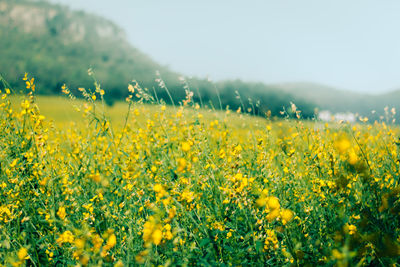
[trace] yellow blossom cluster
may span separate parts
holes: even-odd
[[[105,105],[106,92],[96,80],[93,88],[61,88],[68,99],[36,95],[35,80],[27,74],[24,79],[23,95],[15,95],[8,84],[0,80],[0,262],[4,266],[52,266],[56,265],[77,266],[222,266],[396,266],[400,259],[400,188],[399,184],[400,156],[400,130],[397,125],[363,120],[355,124],[311,121],[254,117],[241,112],[253,107],[243,106],[238,112],[216,111],[205,103],[193,103],[199,97],[191,93],[180,103],[170,106],[134,81],[128,87],[127,103],[118,102],[112,108]],[[81,98],[74,97],[74,92],[80,92]],[[292,109],[298,114],[298,108],[293,104]]]

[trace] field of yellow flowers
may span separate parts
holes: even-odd
[[[125,113],[112,111],[117,119],[113,122],[103,103],[104,92],[98,84],[94,91],[80,89],[85,100],[75,100],[68,88],[64,86],[65,99],[48,98],[68,106],[76,116],[59,123],[48,114],[43,115],[40,110],[46,110],[46,104],[36,99],[34,81],[25,76],[27,87],[25,95],[15,96],[9,88],[2,89],[0,99],[0,265],[119,266],[147,265],[161,266],[297,266],[400,266],[400,187],[399,180],[400,144],[398,127],[384,123],[366,124],[324,124],[293,119],[275,121],[229,112],[216,112],[201,108],[188,97],[179,107],[167,107],[162,104],[150,106],[142,103],[145,96],[136,82],[129,86],[128,103],[117,107]]]

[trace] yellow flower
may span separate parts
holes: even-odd
[[[152,167],[151,165],[151,171],[152,173],[156,173],[157,169],[157,167],[153,165]]]
[[[166,192],[161,184],[155,184],[153,188],[153,190],[158,194],[156,194],[158,198],[161,198],[166,195]]]
[[[152,238],[153,242],[155,245],[159,245],[162,239],[162,231],[158,229],[156,229],[152,234]]]
[[[66,216],[66,212],[65,207],[60,207],[58,211],[57,210],[57,214],[61,220],[64,220]]]
[[[143,239],[147,245],[151,244],[152,243],[156,245],[160,245],[163,235],[162,231],[162,227],[161,225],[157,223],[156,219],[152,216],[150,216],[148,220],[148,221],[145,222],[143,229]]]
[[[280,208],[280,204],[278,198],[277,198],[273,196],[271,197],[269,197],[267,201],[267,205],[269,209],[274,210],[278,209]]]
[[[276,249],[278,248],[278,241],[274,230],[267,229],[267,238],[265,239],[264,246],[264,250],[267,250],[271,248]]]
[[[175,217],[176,213],[176,207],[174,206],[169,210],[168,214],[168,218],[171,219]]]
[[[116,238],[115,234],[111,234],[108,238],[106,245],[107,245],[108,249],[109,249],[115,246],[116,244]]]
[[[349,152],[349,157],[348,161],[351,165],[355,165],[358,161],[358,159],[357,155],[353,149]]]
[[[256,200],[256,205],[259,207],[264,207],[267,203],[267,198],[261,197],[260,198]]]
[[[155,192],[159,192],[163,191],[163,188],[161,184],[155,184],[153,188],[153,189]]]
[[[22,249],[21,247],[17,254],[19,259],[20,261],[21,259],[21,261],[29,258],[28,254],[28,250],[26,248],[22,247]]]
[[[283,225],[284,225],[289,222],[293,219],[294,214],[291,210],[287,209],[283,209],[285,210],[282,210],[280,215],[282,220]]]
[[[187,203],[191,203],[195,198],[195,194],[189,190],[184,190],[181,194],[181,199],[186,201]]]
[[[75,240],[75,246],[79,249],[83,249],[85,245],[85,240],[81,238],[79,238]]]
[[[182,147],[182,151],[187,152],[190,150],[191,146],[189,142],[182,142],[181,149]]]
[[[166,231],[164,235],[167,240],[171,240],[173,237],[172,233],[169,231],[167,231],[167,233]]]
[[[187,162],[184,158],[180,158],[179,160],[178,158],[178,166],[177,171],[179,172],[183,172],[181,171],[185,170],[186,166],[187,166]]]
[[[62,233],[56,241],[58,244],[62,245],[64,243],[73,243],[74,241],[74,236],[71,231],[66,231]]]
[[[171,229],[171,225],[170,224],[166,224],[164,227],[165,230],[170,231]]]
[[[97,234],[96,234],[92,236],[91,240],[93,244],[93,247],[95,251],[99,251],[99,249],[100,249],[102,245],[104,240]]]
[[[351,144],[348,138],[343,136],[335,142],[335,146],[337,150],[338,150],[340,154],[344,154],[345,153],[350,149],[351,145]]]
[[[334,259],[342,260],[344,257],[344,256],[339,250],[335,249],[332,250],[332,255]]]
[[[97,174],[93,174],[89,175],[89,178],[96,182],[100,182],[101,181],[101,177],[99,173],[95,173]]]
[[[280,214],[279,209],[274,209],[276,210],[272,210],[266,217],[266,219],[270,222],[274,221]]]
[[[357,230],[356,226],[354,225],[349,225],[348,228],[350,236],[351,235],[355,234],[355,233]]]

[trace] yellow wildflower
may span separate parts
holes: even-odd
[[[29,258],[28,254],[28,250],[24,247],[20,248],[20,249],[17,254],[19,259],[19,260],[23,261],[21,260],[25,260]]]
[[[283,225],[284,225],[292,220],[294,216],[294,214],[291,210],[287,209],[283,209],[281,212],[280,216],[281,216],[282,221]]]
[[[273,196],[271,197],[269,197],[266,204],[267,204],[268,208],[272,210],[275,210],[280,208],[280,204],[278,198],[277,198]]]
[[[354,225],[349,225],[348,228],[350,236],[351,235],[355,234],[355,233],[357,230],[356,226]]]
[[[73,243],[74,241],[74,236],[71,232],[67,230],[68,231],[63,232],[56,241],[58,244],[62,245],[64,243]]]
[[[335,147],[336,147],[340,154],[344,154],[345,153],[350,149],[351,145],[351,144],[348,138],[343,136],[344,137],[339,138],[335,143]]]
[[[189,142],[182,142],[181,149],[182,147],[182,151],[187,152],[190,150],[191,146]]]
[[[58,217],[62,220],[64,220],[66,216],[66,212],[65,207],[60,207],[58,211],[57,212]]]
[[[156,229],[152,234],[153,243],[156,245],[159,245],[162,239],[162,231],[158,229]]]
[[[274,209],[276,210],[272,210],[266,217],[266,219],[270,222],[271,222],[278,218],[280,214],[279,209]]]
[[[109,249],[113,248],[116,244],[116,238],[115,234],[112,234],[108,237],[106,245],[108,249]]]

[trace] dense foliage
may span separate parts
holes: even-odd
[[[229,266],[335,265],[342,266],[396,266],[400,259],[400,199],[399,170],[400,155],[399,128],[385,124],[365,125],[334,124],[330,125],[293,119],[275,122],[232,112],[210,112],[199,107],[188,94],[179,107],[145,106],[146,94],[139,94],[139,101],[133,101],[140,89],[137,84],[130,85],[126,116],[123,124],[115,126],[104,111],[103,98],[107,93],[98,85],[94,91],[81,90],[86,102],[77,101],[65,85],[62,90],[73,100],[71,104],[82,116],[63,126],[57,126],[47,120],[36,103],[34,79],[24,77],[27,91],[18,104],[8,88],[0,92],[0,262],[5,265],[82,265],[131,266],[137,264],[152,266],[168,265]]]

